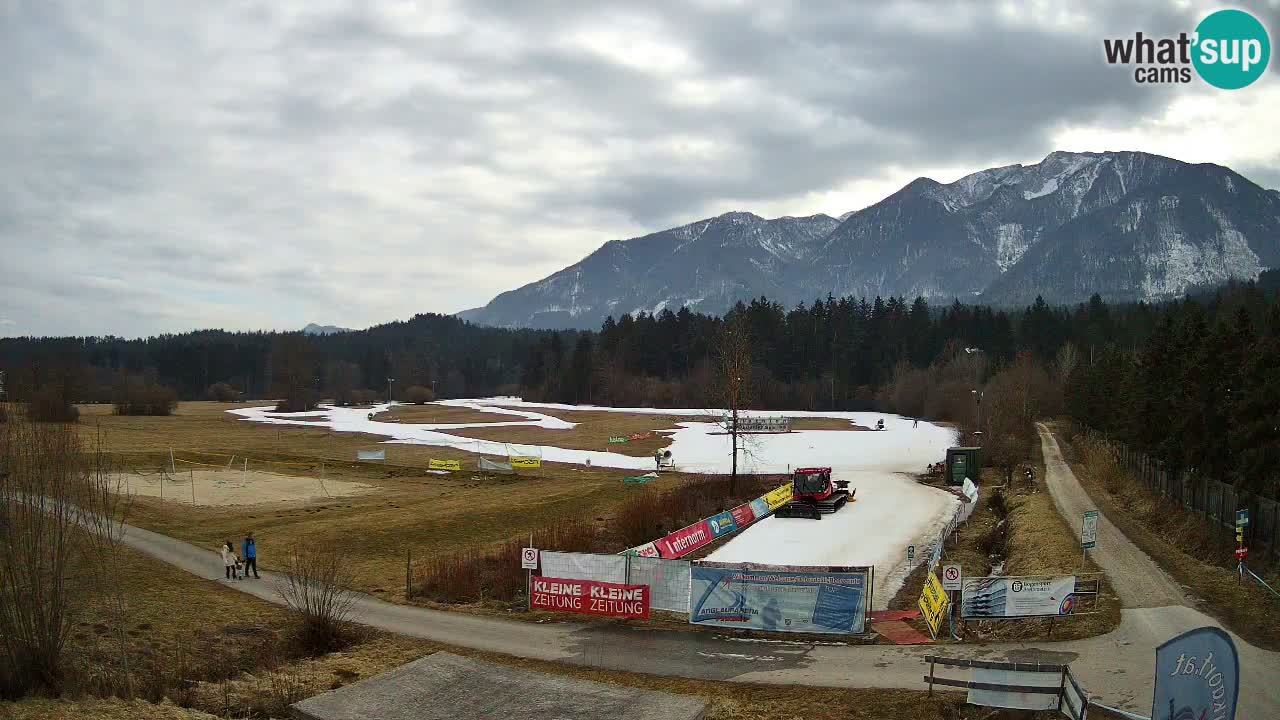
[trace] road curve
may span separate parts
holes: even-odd
[[[1153,648],[1171,636],[1170,627],[1194,627],[1206,624],[1204,616],[1188,607],[1124,609],[1120,628],[1106,635],[1081,641],[904,647],[888,645],[856,646],[776,640],[752,641],[717,633],[643,629],[605,623],[533,623],[467,615],[389,603],[360,594],[353,607],[356,621],[387,631],[453,645],[509,655],[639,673],[721,681],[859,688],[869,687],[923,689],[924,654],[936,653],[973,659],[1058,662],[1072,662],[1072,670],[1087,689],[1105,703],[1144,713],[1151,709]],[[130,547],[191,573],[277,604],[284,603],[276,588],[279,576],[265,572],[262,580],[224,581],[220,557],[214,552],[134,526],[125,526],[124,543]],[[1280,688],[1280,654],[1265,653],[1236,639],[1244,666],[1255,670],[1242,679],[1241,719],[1280,717],[1276,694],[1264,698],[1262,688]]]
[[[1101,512],[1098,521],[1098,545],[1089,553],[1106,574],[1107,580],[1120,598],[1124,608],[1122,626],[1115,634],[1133,630],[1132,641],[1146,652],[1147,690],[1134,698],[1132,710],[1148,713],[1154,682],[1151,676],[1155,646],[1190,629],[1207,626],[1223,627],[1217,620],[1193,608],[1191,600],[1180,585],[1133,543]],[[1280,653],[1266,651],[1249,644],[1237,635],[1230,633],[1239,653],[1241,666],[1239,718],[1280,718]],[[1078,535],[1084,511],[1096,508],[1062,455],[1056,439],[1045,424],[1037,423],[1046,470],[1045,482],[1059,512]],[[1107,662],[1105,656],[1099,656],[1091,663],[1100,664]],[[1147,707],[1143,709],[1140,700],[1146,698]],[[1075,673],[1078,665],[1071,666]]]

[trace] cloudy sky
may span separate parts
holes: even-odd
[[[1190,161],[1226,164],[1267,187],[1280,187],[1280,68],[1243,91],[1218,91],[1196,80],[1189,86],[1138,86],[1129,70],[1104,65],[1101,38],[1189,31],[1216,5],[1165,2],[898,3],[818,0],[626,2],[342,2],[303,0],[229,2],[0,0],[0,334],[106,334],[133,336],[203,327],[297,328],[310,321],[358,328],[426,311],[456,312],[571,264],[609,239],[631,237],[739,208],[765,215],[839,214],[869,205],[921,174],[946,182],[987,166],[1036,162],[1052,150],[1147,150]],[[1269,26],[1275,42],[1280,15],[1276,2],[1240,2]]]

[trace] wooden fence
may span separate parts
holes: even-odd
[[[1232,485],[1201,476],[1193,471],[1172,474],[1159,461],[1116,442],[1109,441],[1102,434],[1092,433],[1095,439],[1103,441],[1114,450],[1121,466],[1141,481],[1154,492],[1181,504],[1186,510],[1198,514],[1209,525],[1234,539],[1236,510],[1249,509],[1250,522],[1244,531],[1245,545],[1250,548],[1250,560],[1257,562],[1268,562],[1280,564],[1280,503],[1255,493],[1239,490]]]

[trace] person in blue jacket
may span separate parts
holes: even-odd
[[[254,579],[261,579],[257,571],[256,560],[257,554],[256,549],[256,545],[253,532],[249,531],[245,537],[242,544],[242,555],[245,565],[245,577],[247,578],[252,569]]]

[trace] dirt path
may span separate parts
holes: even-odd
[[[1134,544],[1104,515],[1099,515],[1097,545],[1089,554],[1106,573],[1108,580],[1126,608],[1163,607],[1177,605],[1191,605],[1182,587]],[[1046,470],[1046,483],[1060,514],[1076,532],[1078,538],[1083,519],[1083,512],[1097,509],[1063,457],[1056,439],[1044,424],[1038,424]]]

